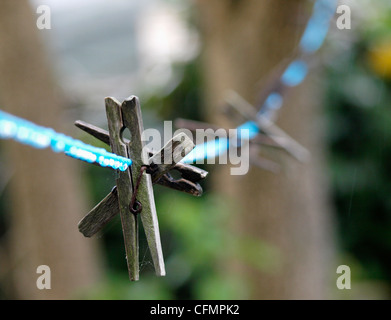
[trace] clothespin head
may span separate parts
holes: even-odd
[[[185,133],[181,132],[173,137],[161,150],[150,157],[148,161],[151,172],[155,173],[153,174],[153,182],[156,182],[160,180],[162,176],[168,172],[188,154],[195,146],[193,142]]]

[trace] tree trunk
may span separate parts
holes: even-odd
[[[83,214],[88,211],[79,167],[75,160],[60,154],[55,154],[49,150],[39,150],[7,140],[3,145],[9,169],[14,172],[10,186],[11,204],[10,228],[8,235],[9,263],[14,289],[14,298],[27,299],[61,299],[70,298],[74,294],[97,280],[99,273],[99,266],[95,240],[85,239],[78,231],[77,224]],[[1,0],[0,5],[0,91],[1,107],[9,112],[44,126],[53,127],[56,131],[64,132],[61,114],[64,106],[64,102],[53,80],[36,25],[37,16],[31,9],[26,0]],[[39,275],[36,268],[41,265],[48,265],[51,270],[51,290],[39,290],[35,284]]]
[[[324,162],[322,134],[319,124],[319,91],[314,83],[315,78],[313,74],[305,83],[289,92],[279,116],[277,124],[311,151],[311,161],[307,164],[301,164],[284,154],[280,155],[285,168],[281,174],[274,174],[252,167],[246,176],[230,176],[229,166],[218,166],[214,182],[216,190],[239,204],[232,226],[232,233],[236,239],[251,237],[276,249],[275,260],[261,252],[252,258],[270,265],[269,269],[256,267],[238,255],[234,268],[226,271],[241,274],[243,279],[251,287],[250,299],[320,299],[328,297],[328,285],[335,270],[331,265],[333,254],[332,221],[328,205],[327,180],[324,175]],[[250,102],[256,102],[257,94],[268,75],[283,59],[288,57],[297,45],[311,11],[307,1],[295,0],[240,0],[198,0],[200,25],[205,44],[203,57],[207,112],[210,122],[232,128],[237,125],[225,119],[217,107],[222,105],[225,91],[231,89],[236,91]]]

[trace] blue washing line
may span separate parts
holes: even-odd
[[[16,141],[33,147],[38,149],[42,149],[50,147],[54,152],[62,152],[71,157],[91,163],[96,163],[103,167],[108,167],[125,171],[132,163],[131,159],[125,158],[109,152],[102,148],[98,148],[87,144],[60,133],[55,132],[53,129],[40,126],[28,121],[12,115],[0,110],[0,139],[12,139]]]
[[[318,50],[324,42],[336,10],[338,4],[338,0],[316,0],[313,10],[313,13],[305,29],[299,45],[301,53],[305,55],[312,54]],[[214,158],[228,151],[230,144],[229,140],[225,138],[219,138],[196,146],[181,162],[188,163],[203,162],[205,159]],[[307,76],[309,68],[307,62],[299,58],[291,63],[284,72],[281,78],[281,83],[288,87],[294,87],[302,83]],[[275,112],[283,106],[283,96],[278,92],[273,92],[267,97],[258,114],[270,119]],[[248,121],[237,128],[237,130],[249,130],[249,140],[260,134],[259,126],[253,121]]]

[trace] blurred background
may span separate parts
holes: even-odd
[[[38,150],[10,141],[0,141],[0,299],[389,299],[391,294],[391,143],[391,5],[389,1],[341,0],[340,4],[350,5],[352,13],[352,29],[340,31],[333,20],[326,43],[314,58],[310,74],[303,84],[287,92],[276,123],[311,151],[311,162],[303,164],[283,153],[268,153],[283,166],[278,175],[253,166],[246,176],[230,176],[229,165],[202,165],[210,174],[203,184],[204,195],[198,198],[158,186],[154,188],[167,272],[167,277],[156,278],[142,229],[140,233],[140,281],[132,283],[128,281],[120,218],[116,218],[94,238],[84,238],[77,230],[78,221],[111,190],[115,183],[115,172],[83,163],[48,150]],[[222,113],[225,91],[231,88],[253,103],[277,66],[290,57],[295,50],[312,11],[313,0],[266,0],[180,1],[176,0],[114,1],[2,0],[0,4],[0,103],[1,109],[100,147],[105,146],[72,126],[77,118],[107,129],[103,98],[110,95],[122,100],[133,94],[140,97],[145,128],[163,128],[163,121],[180,117],[208,122],[233,129],[240,123]],[[38,290],[36,268],[44,263],[52,269],[52,290]],[[51,30],[38,30],[36,9],[43,3],[51,8]],[[351,270],[351,290],[337,290],[338,265],[348,265]]]

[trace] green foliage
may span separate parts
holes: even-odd
[[[344,251],[352,255],[362,264],[367,277],[371,279],[382,279],[391,282],[391,201],[389,196],[391,188],[391,93],[391,82],[371,68],[370,51],[376,49],[376,44],[388,35],[391,27],[390,11],[385,10],[379,19],[371,21],[356,33],[356,41],[338,57],[327,71],[328,92],[326,102],[328,121],[328,142],[330,150],[330,170],[334,200],[338,215],[340,243]]]
[[[199,61],[197,59],[188,64],[178,64],[173,67],[176,73],[181,74],[182,78],[176,87],[172,89],[172,91],[165,95],[161,96],[154,95],[149,92],[143,101],[143,108],[151,108],[158,113],[160,119],[171,120],[180,117],[189,118],[197,120],[202,119],[201,112],[202,111],[201,104],[201,88],[202,84],[201,81]]]

